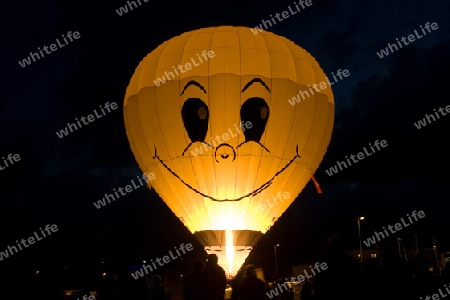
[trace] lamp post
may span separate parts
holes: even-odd
[[[277,247],[281,245],[280,244],[276,244],[274,247],[275,261],[275,274],[277,278],[278,275],[278,264],[277,251]]]
[[[436,240],[434,236],[434,233],[432,236],[432,241],[433,249],[435,257],[436,264],[437,268],[439,265],[438,260],[437,249],[436,244]]]
[[[357,220],[358,220],[358,232],[359,236],[360,250],[360,259],[361,263],[363,262],[363,258],[362,245],[361,234],[361,230],[360,221],[363,221],[364,220],[364,216],[359,216]]]

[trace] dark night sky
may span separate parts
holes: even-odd
[[[142,188],[99,210],[94,209],[92,203],[114,188],[125,185],[140,172],[129,146],[125,132],[122,105],[126,87],[136,67],[143,57],[164,41],[190,30],[211,26],[230,25],[254,27],[271,14],[285,10],[293,1],[150,1],[120,17],[115,11],[127,1],[56,1],[10,2],[4,10],[2,48],[4,96],[0,104],[1,156],[17,153],[22,157],[21,161],[1,171],[0,251],[46,224],[58,224],[59,232],[7,259],[0,264],[43,263],[98,256],[129,257],[160,255],[170,247],[195,240],[153,191]],[[356,217],[362,213],[369,217],[364,229],[368,235],[380,227],[394,222],[413,210],[425,210],[427,218],[404,235],[423,232],[424,240],[431,231],[444,240],[449,229],[448,178],[450,148],[448,144],[450,116],[446,116],[418,131],[413,124],[436,108],[449,105],[448,84],[450,37],[450,3],[446,1],[358,1],[354,0],[314,1],[312,6],[268,29],[285,37],[312,53],[327,74],[340,69],[349,69],[351,76],[333,86],[336,105],[335,125],[330,146],[315,176],[325,193],[319,196],[311,183],[261,241],[250,258],[257,263],[272,258],[273,244],[281,242],[296,264],[315,252],[321,239],[337,231],[347,237],[349,248],[358,247]],[[85,115],[107,101],[119,103],[119,109],[60,140],[55,133],[78,117]],[[355,154],[377,139],[388,141],[388,147],[361,162],[330,177],[325,171],[346,155]],[[53,43],[55,39],[69,31],[79,31],[82,38],[24,68],[17,63],[39,47]],[[412,33],[427,22],[437,22],[440,28],[383,59],[375,54],[389,42]]]

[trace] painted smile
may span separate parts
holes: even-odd
[[[278,176],[284,171],[294,162],[296,158],[302,157],[298,154],[298,144],[296,147],[296,155],[281,169],[276,173],[275,173],[273,177],[259,187],[253,191],[245,195],[238,198],[232,199],[218,199],[205,194],[196,189],[187,183],[177,174],[166,165],[157,154],[156,144],[155,147],[155,153],[153,158],[158,160],[166,169],[182,183],[187,187],[198,194],[213,201],[218,202],[236,202],[248,197],[256,195],[269,187],[273,183],[274,179]]]

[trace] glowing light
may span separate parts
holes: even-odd
[[[186,32],[163,43],[143,59],[130,80],[124,100],[124,121],[131,149],[143,173],[154,173],[155,179],[147,183],[149,188],[155,190],[173,212],[200,241],[207,252],[216,254],[224,270],[232,276],[238,271],[261,236],[269,230],[296,198],[309,181],[322,160],[331,139],[334,120],[334,97],[330,86],[300,102],[299,92],[314,84],[327,81],[325,74],[316,60],[305,50],[286,38],[267,31],[254,36],[248,27],[219,26]],[[209,53],[201,65],[181,75],[172,69],[175,64],[186,65],[198,53]],[[259,132],[256,143],[246,143],[251,135],[243,127],[254,128]],[[252,124],[254,113],[246,114],[255,105],[261,109],[261,118],[257,118],[258,124]],[[243,86],[249,87],[253,78],[258,78],[263,84],[244,93]],[[186,88],[194,81],[204,90],[204,95],[196,88]],[[249,119],[251,127],[242,124]],[[160,78],[168,79],[162,86]],[[295,106],[290,101],[298,102]]]
[[[235,248],[233,244],[233,234],[231,230],[226,230],[226,247],[225,245],[226,254],[228,265],[228,273],[229,273],[231,277],[232,272],[233,274],[234,256]]]
[[[253,248],[248,246],[231,246],[227,252],[227,246],[222,247],[218,246],[211,246],[209,247],[205,247],[206,252],[209,254],[216,254],[218,257],[218,263],[228,274],[228,278],[233,278],[237,273],[241,267],[244,263],[249,254]],[[231,262],[229,262],[227,254],[231,251],[231,258],[232,256]]]

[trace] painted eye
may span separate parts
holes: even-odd
[[[181,113],[185,129],[192,143],[193,142],[203,142],[206,136],[208,128],[209,112],[208,107],[201,99],[195,98],[189,98],[184,102]]]
[[[254,141],[259,143],[263,133],[264,133],[268,118],[269,118],[269,108],[267,104],[263,98],[254,97],[246,100],[242,106],[240,113],[241,121],[246,122],[251,121],[252,127],[244,131],[245,138],[246,142],[249,141]]]

